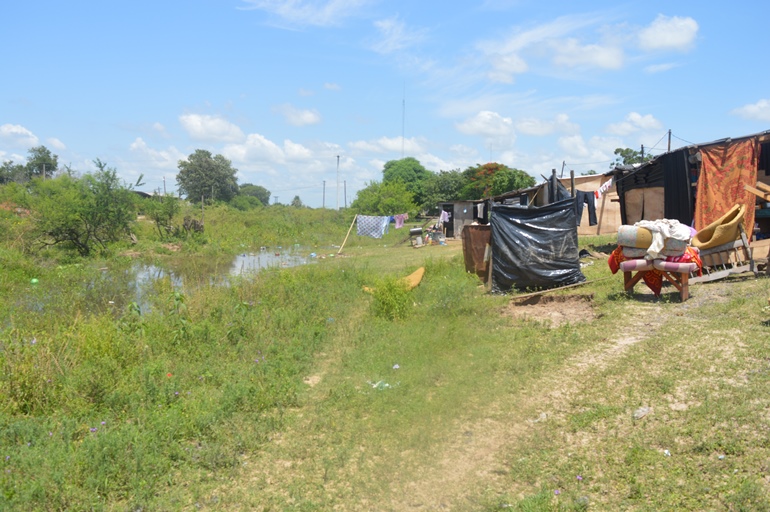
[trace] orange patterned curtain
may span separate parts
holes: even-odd
[[[757,143],[753,138],[741,141],[721,143],[701,149],[702,165],[697,185],[695,211],[695,229],[699,231],[723,215],[736,204],[746,204],[746,212],[744,220],[744,227],[748,233],[752,233],[754,222],[755,196],[744,189],[744,185],[755,186],[757,181]]]

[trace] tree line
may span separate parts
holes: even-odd
[[[417,212],[436,213],[439,203],[460,200],[475,200],[497,195],[510,191],[529,187],[535,185],[535,179],[524,171],[496,163],[479,164],[465,169],[434,172],[427,170],[416,158],[408,157],[403,159],[389,161],[384,165],[382,181],[370,181],[365,188],[359,191],[350,208],[359,213],[377,215],[388,215],[401,212]]]

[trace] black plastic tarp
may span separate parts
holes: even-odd
[[[492,260],[492,291],[505,292],[512,288],[523,289],[540,289],[558,287],[585,281],[585,277],[580,270],[575,205],[574,197],[544,206],[525,208],[518,206],[496,204],[492,205],[491,230]]]

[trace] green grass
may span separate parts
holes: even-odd
[[[162,253],[158,240],[139,240],[148,262],[182,268],[187,286],[179,290],[167,277],[148,286],[148,308],[129,295],[132,261],[117,248],[98,262],[66,257],[30,259],[5,237],[0,256],[0,508],[11,510],[173,510],[177,509],[356,510],[450,509],[455,510],[769,510],[767,418],[770,370],[765,307],[770,288],[767,279],[741,278],[691,287],[692,298],[683,304],[667,289],[662,301],[653,301],[641,285],[635,297],[620,293],[622,277],[612,276],[602,259],[583,269],[590,284],[554,294],[593,294],[594,317],[552,328],[535,316],[515,320],[501,313],[510,298],[486,294],[476,278],[465,273],[457,245],[416,248],[396,244],[406,235],[393,231],[382,240],[360,239],[353,233],[340,257],[335,256],[349,223],[321,218],[307,231],[295,231],[296,212],[287,211],[274,238],[259,223],[262,213],[236,220],[223,210],[211,209],[205,238],[182,241],[181,251]],[[206,276],[228,266],[228,254],[294,242],[328,256],[314,265],[262,272],[254,279],[231,278],[226,286],[212,284]],[[423,264],[427,270],[421,285],[409,293],[397,281]],[[601,250],[610,242],[606,236],[581,240],[581,246]],[[651,411],[639,420],[633,414],[642,406]]]

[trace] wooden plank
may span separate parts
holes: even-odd
[[[744,185],[744,189],[749,192],[750,192],[759,197],[767,201],[770,201],[770,192],[765,192],[749,185]]]
[[[756,185],[757,188],[764,191],[765,192],[770,192],[770,185],[764,183],[760,181],[758,181]]]
[[[614,278],[613,276],[603,278],[591,280],[564,286],[530,293],[522,295],[518,295],[511,297],[511,301],[518,301],[518,300],[544,294],[562,290],[575,287],[582,286],[587,284],[594,283]]]

